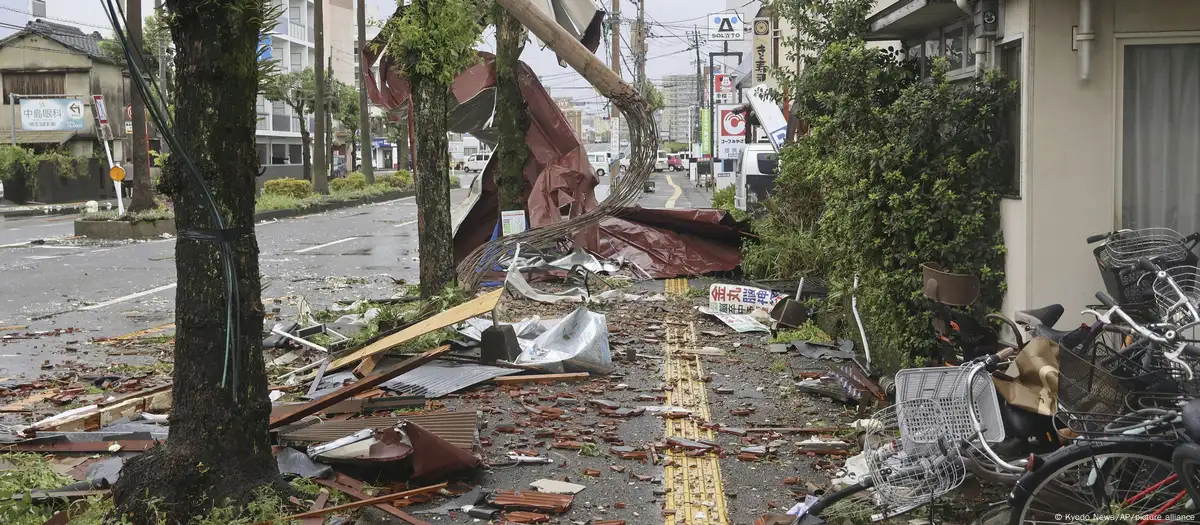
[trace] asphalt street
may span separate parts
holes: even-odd
[[[99,337],[110,337],[168,324],[174,321],[175,285],[174,238],[145,241],[100,242],[72,238],[74,215],[0,219],[0,334],[34,332],[68,328],[82,331],[77,334],[0,340],[0,378],[24,378],[38,375],[45,363],[55,367],[65,361],[102,362],[111,358],[101,350],[63,351],[67,347]],[[268,285],[263,299],[302,296],[318,310],[336,301],[394,295],[399,280],[414,282],[418,276],[416,209],[413,197],[297,218],[262,222],[256,226],[263,282]],[[655,191],[644,195],[639,204],[648,207],[707,207],[708,193],[695,189],[683,173],[654,174]],[[456,221],[460,220],[470,202],[468,189],[452,190],[452,204]],[[277,306],[290,316],[294,307],[281,304]],[[606,179],[597,191],[606,194]]]

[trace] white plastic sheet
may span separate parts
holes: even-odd
[[[514,363],[534,366],[552,373],[561,373],[572,371],[606,374],[613,372],[613,367],[605,316],[580,307],[538,337],[533,344],[533,348],[523,351]]]

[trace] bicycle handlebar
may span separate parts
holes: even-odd
[[[1118,303],[1109,295],[1105,292],[1101,291],[1095,294],[1096,299],[1100,301],[1103,305],[1109,308],[1118,308]]]
[[[1111,236],[1113,232],[1108,232],[1106,233],[1098,234],[1090,236],[1086,239],[1087,244],[1093,244],[1104,240]]]

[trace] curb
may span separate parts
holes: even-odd
[[[15,218],[41,216],[63,215],[80,214],[84,212],[85,206],[62,206],[46,205],[46,207],[40,208],[27,208],[14,210],[0,211],[0,217],[9,218]]]
[[[346,201],[318,205],[305,208],[278,210],[268,211],[255,214],[254,221],[258,222],[270,220],[277,220],[310,215],[347,208],[388,201],[415,196],[415,190],[406,190]]]

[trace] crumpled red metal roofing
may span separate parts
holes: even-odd
[[[531,491],[496,490],[487,499],[489,504],[508,510],[528,510],[555,513],[565,513],[573,503],[573,496],[553,494]]]

